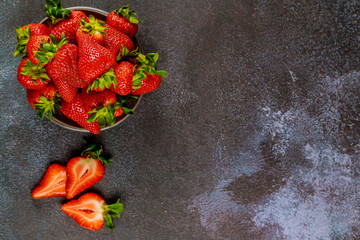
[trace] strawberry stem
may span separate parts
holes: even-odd
[[[120,199],[118,199],[116,203],[109,205],[104,205],[102,206],[103,212],[102,214],[104,218],[106,221],[106,227],[111,230],[115,229],[114,228],[112,218],[116,218],[114,217],[120,218],[120,212],[122,212],[124,211],[124,207],[122,203],[120,203]]]
[[[104,166],[106,166],[112,162],[112,160],[111,158],[107,159],[101,156],[103,152],[103,147],[100,145],[93,144],[89,144],[83,151],[81,154],[82,157],[90,157],[97,160],[101,161]],[[84,139],[84,141],[86,145],[86,141]]]
[[[67,9],[64,9],[60,0],[46,0],[46,4],[45,7],[47,18],[48,16],[51,20],[53,25],[67,17],[71,14],[71,10]]]

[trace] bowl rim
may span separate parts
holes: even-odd
[[[57,125],[69,130],[80,132],[85,132],[89,133],[90,131],[84,128],[80,127],[76,127],[63,122],[59,120],[55,117],[53,116],[52,118],[54,123]],[[97,8],[85,6],[73,6],[65,9],[75,10],[79,10],[92,11],[104,16],[105,18],[110,13],[103,10]],[[118,125],[123,122],[123,121],[129,117],[130,116],[126,114],[124,118],[115,123],[111,126],[107,126],[103,128],[101,128],[101,131],[109,129],[114,127]],[[135,105],[132,109],[134,111],[137,107],[142,99],[143,95],[139,95],[139,97]],[[136,37],[132,38],[134,39],[138,46],[141,52],[143,52],[143,51]],[[46,17],[43,19],[38,23],[42,24],[47,20],[50,18]]]

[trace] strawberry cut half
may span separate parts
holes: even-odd
[[[37,199],[43,198],[58,197],[65,197],[66,195],[66,187],[65,189],[67,176],[66,173],[66,167],[62,166],[58,164],[52,164],[47,170],[39,185],[35,187],[31,194],[32,198]]]
[[[66,195],[67,199],[71,199],[78,194],[92,186],[103,178],[105,171],[104,165],[108,165],[113,159],[106,159],[100,156],[103,151],[102,146],[97,146],[96,144],[92,144],[83,151],[80,157],[76,157],[71,159],[68,163],[66,169],[67,176],[66,191]]]
[[[116,217],[120,218],[120,212],[124,211],[123,203],[122,205],[118,200],[115,204],[107,205],[103,198],[98,195],[94,193],[86,193],[76,200],[72,200],[64,204],[61,208],[66,214],[74,219],[81,226],[90,230],[96,231],[101,229],[104,223],[104,220],[106,220],[106,227],[113,231],[113,225],[112,218]]]

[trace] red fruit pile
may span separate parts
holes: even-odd
[[[37,199],[55,197],[65,197],[71,199],[80,193],[92,186],[103,178],[105,171],[104,167],[110,163],[112,159],[106,159],[101,156],[103,149],[92,143],[83,151],[80,157],[73,158],[68,162],[66,167],[56,164],[52,164],[48,169],[39,184],[31,193],[32,198]],[[62,205],[61,209],[83,227],[95,231],[101,229],[106,219],[106,226],[113,231],[112,217],[120,217],[119,213],[124,211],[123,205],[118,200],[116,204],[107,205],[102,197],[94,193],[86,193],[76,200],[72,200]]]
[[[39,114],[42,120],[47,112],[50,120],[55,112],[55,106],[59,106],[61,113],[92,133],[99,134],[102,127],[113,125],[118,117],[124,114],[132,114],[132,110],[127,106],[127,101],[132,98],[138,99],[137,95],[153,91],[159,87],[163,77],[167,75],[166,71],[157,70],[156,63],[159,57],[158,53],[142,55],[134,44],[133,39],[138,30],[137,14],[126,5],[109,13],[105,22],[98,19],[91,15],[87,15],[81,11],[64,9],[59,0],[47,0],[46,13],[51,22],[49,27],[42,24],[30,24],[16,29],[18,42],[14,56],[22,55],[23,59],[18,68],[18,80],[27,90],[27,97],[30,104]]]

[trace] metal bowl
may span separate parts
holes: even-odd
[[[62,127],[73,131],[82,132],[89,132],[88,130],[82,127],[75,122],[69,118],[62,114],[59,108],[55,108],[55,113],[53,116],[53,122],[58,125]],[[106,18],[109,13],[105,11],[95,8],[83,6],[78,6],[74,7],[71,7],[67,9],[78,10],[83,11],[87,16],[92,15],[96,18],[101,20],[106,21]],[[109,129],[119,124],[130,116],[124,113],[122,115],[116,118],[114,125],[101,128],[101,131]],[[138,105],[142,98],[141,94],[138,99],[130,99],[128,102],[128,106],[134,110]],[[139,43],[136,38],[137,37],[132,38],[134,43],[135,47],[138,47],[139,51],[143,53],[143,51]],[[49,18],[44,18],[40,23],[50,27],[51,22]]]

